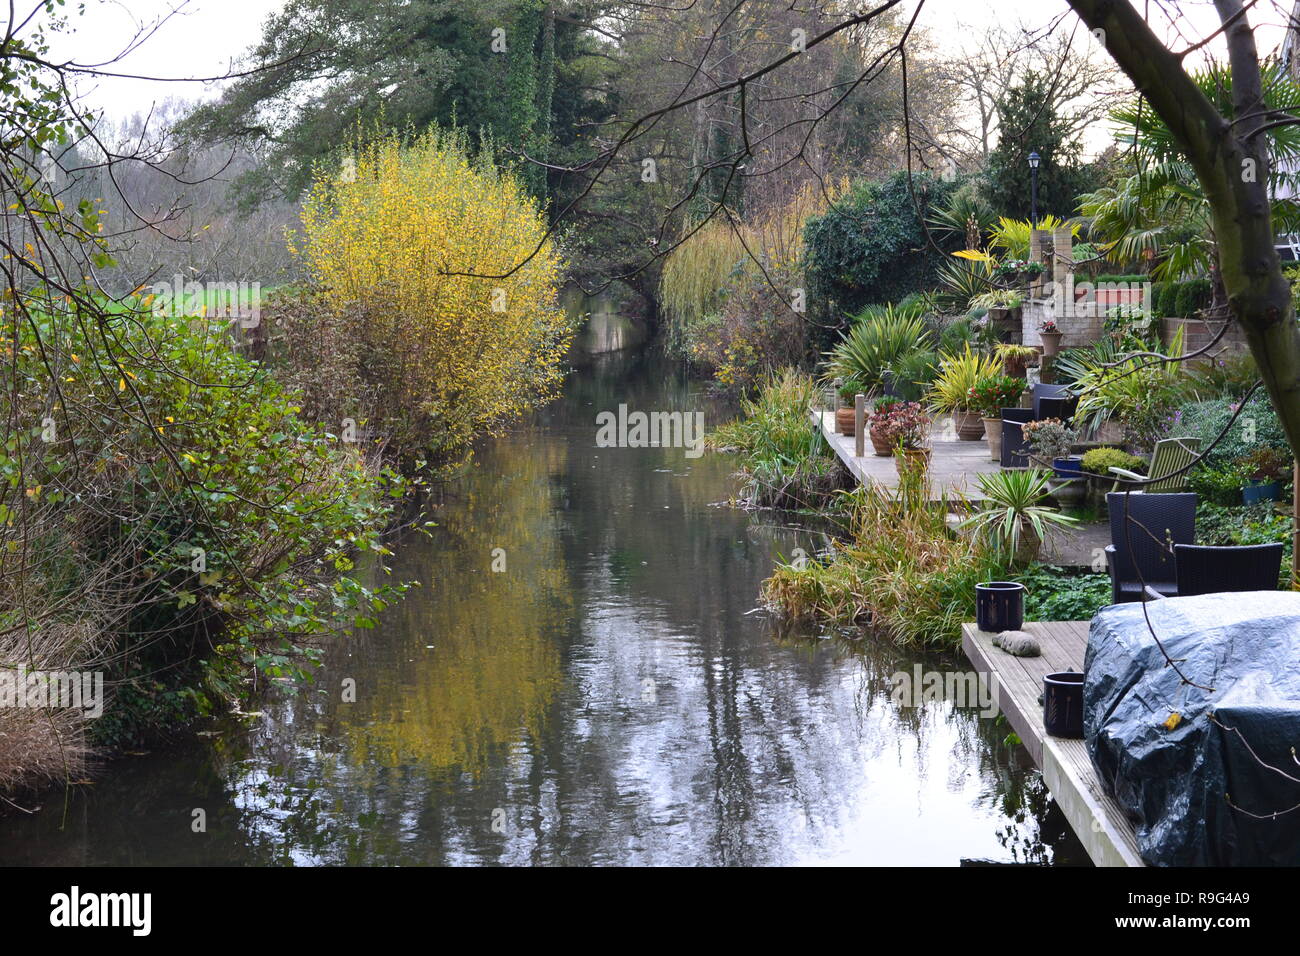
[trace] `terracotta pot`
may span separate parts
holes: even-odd
[[[1058,354],[1063,334],[1060,330],[1054,332],[1044,331],[1040,331],[1039,335],[1042,342],[1044,357],[1053,357]]]
[[[893,455],[893,447],[881,438],[878,435],[874,430],[868,429],[868,435],[873,449],[876,456],[885,457],[889,457]]]
[[[983,418],[984,432],[987,439],[990,453],[990,461],[1000,461],[1000,455],[1002,432],[1000,418]]]
[[[840,435],[851,437],[855,435],[855,409],[851,407],[838,409],[835,414],[836,428]]]
[[[900,454],[895,455],[895,463],[897,471],[901,477],[905,468],[912,467],[924,470],[928,469],[932,450],[928,448],[903,448]]]
[[[968,441],[977,441],[983,437],[984,431],[984,423],[978,412],[964,409],[960,409],[953,412],[953,418],[957,436],[959,440]]]

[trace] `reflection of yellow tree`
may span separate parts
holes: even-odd
[[[405,544],[398,574],[419,579],[424,586],[409,593],[356,653],[371,660],[369,678],[380,682],[372,691],[362,686],[354,710],[341,712],[355,765],[389,766],[422,764],[432,769],[457,769],[478,775],[494,756],[519,740],[538,739],[561,679],[559,654],[553,637],[573,614],[567,570],[557,540],[549,476],[563,467],[564,447],[558,443],[537,447],[536,437],[527,448],[522,440],[504,439],[482,456],[478,466],[458,484],[436,516],[438,526],[432,539],[417,538]],[[505,571],[493,572],[493,549],[504,550]]]

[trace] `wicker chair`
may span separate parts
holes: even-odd
[[[1195,541],[1195,519],[1197,496],[1191,493],[1126,495],[1122,493],[1109,493],[1107,497],[1112,543],[1105,550],[1108,570],[1111,576],[1113,602],[1117,604],[1148,599],[1152,590],[1164,596],[1175,596],[1180,594],[1173,547],[1181,544],[1190,545]]]
[[[1174,547],[1176,566],[1177,595],[1184,596],[1212,593],[1278,589],[1284,546],[1280,543],[1258,545],[1213,547],[1177,543]]]

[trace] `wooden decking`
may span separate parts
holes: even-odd
[[[975,482],[975,475],[982,473],[993,473],[1000,470],[999,463],[991,461],[986,440],[973,441],[947,440],[940,436],[953,432],[944,420],[939,420],[932,427],[932,455],[929,472],[932,489],[936,500],[941,497],[963,497],[971,501],[983,500]],[[837,434],[833,412],[818,412],[813,414],[818,421],[827,440],[848,469],[860,483],[878,483],[893,490],[898,484],[897,470],[893,458],[874,455],[869,440],[865,444],[865,456],[855,457],[855,439]]]
[[[1043,656],[1032,658],[1015,657],[991,645],[993,635],[979,631],[974,623],[963,624],[963,649],[977,671],[987,675],[999,706],[1044,777],[1046,784],[1095,864],[1102,866],[1142,866],[1132,826],[1119,806],[1105,793],[1093,769],[1083,741],[1046,736],[1043,728],[1042,677],[1050,672],[1071,670],[1082,671],[1089,622],[1025,623],[1024,630],[1040,639]]]

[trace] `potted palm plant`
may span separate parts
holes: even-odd
[[[971,390],[981,378],[997,376],[1002,372],[1002,362],[994,357],[974,352],[967,342],[963,351],[945,355],[940,361],[938,373],[929,391],[929,403],[934,410],[951,413],[958,440],[978,441],[984,434],[984,424],[980,412],[970,406]]]
[[[979,510],[960,524],[1016,567],[1024,567],[1033,561],[1049,531],[1078,524],[1077,519],[1066,515],[1043,503],[1049,494],[1048,473],[1040,469],[1030,468],[977,475],[977,484],[985,499]]]
[[[1024,378],[1028,362],[1037,356],[1037,351],[1034,347],[1017,344],[1003,343],[995,347],[994,354],[1002,361],[1006,375],[1014,377]]]
[[[1002,409],[1016,406],[1027,384],[1023,379],[1000,375],[982,377],[971,387],[968,399],[969,407],[973,408],[981,417],[989,447],[991,460],[999,461],[1002,431],[1001,424]]]

